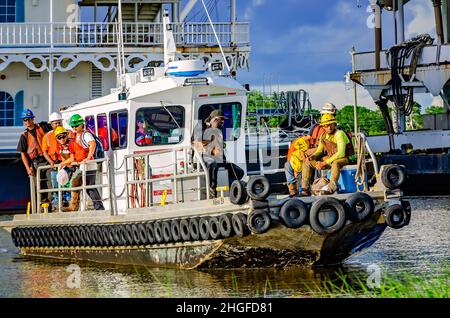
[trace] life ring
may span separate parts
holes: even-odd
[[[404,168],[398,165],[390,165],[382,171],[381,175],[381,179],[383,183],[387,188],[392,190],[399,189],[405,184],[407,177],[406,170],[405,172]]]
[[[219,217],[219,223],[220,233],[222,237],[227,238],[231,236],[232,236],[233,226],[232,228],[232,223],[231,218],[232,220],[232,214],[228,213],[224,214]]]
[[[248,195],[251,199],[261,201],[266,199],[270,193],[270,183],[267,177],[263,176],[251,176],[246,188],[247,190]]]
[[[280,217],[283,224],[290,228],[298,228],[305,224],[308,218],[308,208],[304,202],[299,199],[292,199],[285,202],[282,206],[280,210]]]
[[[168,221],[164,221],[161,223],[163,238],[165,243],[169,243],[172,241],[171,228],[170,224]]]
[[[172,240],[175,242],[177,242],[181,240],[180,228],[180,224],[178,220],[172,220],[170,226],[171,224],[171,232]]]
[[[209,226],[210,228],[209,221],[209,217],[201,217],[198,223],[199,227],[200,238],[203,240],[209,240],[210,236],[210,231]]]
[[[271,223],[271,219],[268,212],[265,210],[253,210],[248,214],[247,221],[247,225],[251,232],[257,234],[261,234],[267,232],[270,227]]]
[[[230,199],[231,203],[238,205],[242,205],[243,204],[247,201],[248,197],[248,195],[246,189],[246,183],[243,181],[238,180],[234,180],[230,188]]]
[[[219,238],[220,238],[221,234],[219,218],[214,216],[209,218],[209,231],[211,239],[215,240]]]
[[[396,204],[389,206],[385,211],[384,216],[385,214],[385,221],[388,226],[394,229],[399,229],[409,224],[411,216],[411,213],[406,210],[402,205],[398,204]]]
[[[311,208],[309,221],[312,228],[319,234],[329,234],[334,233],[338,231],[344,227],[346,219],[345,209],[343,205],[336,198],[330,197],[323,197],[313,203]]]
[[[345,204],[349,218],[350,219],[355,222],[360,222],[364,221],[374,214],[375,207],[374,202],[371,196],[367,194],[362,192],[358,192],[351,195],[345,202]]]
[[[153,226],[154,228],[155,239],[158,244],[162,243],[164,240],[162,228],[162,225],[160,221],[156,221]]]
[[[182,219],[179,224],[180,228],[180,233],[182,241],[185,242],[190,241],[191,238],[190,237],[189,220],[187,219]]]
[[[238,214],[233,214],[232,218],[232,222],[233,230],[236,235],[240,237],[244,237],[248,235],[250,232],[246,224],[247,224],[247,216],[243,213],[236,213]]]
[[[149,244],[153,244],[155,241],[155,236],[153,224],[152,222],[148,222],[145,224],[145,228],[147,235],[147,240]]]
[[[200,231],[199,222],[199,218],[193,218],[189,219],[189,230],[190,236],[193,241],[198,241],[200,238]]]

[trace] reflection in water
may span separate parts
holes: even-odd
[[[450,199],[416,199],[411,202],[414,209],[410,226],[400,230],[387,229],[379,241],[362,254],[350,258],[344,265],[337,267],[296,268],[280,269],[252,269],[195,271],[159,269],[134,266],[123,266],[82,262],[75,262],[80,268],[80,288],[70,288],[75,273],[66,269],[72,262],[21,257],[13,246],[7,233],[0,229],[0,297],[197,297],[283,297],[298,296],[308,297],[317,293],[325,277],[335,279],[341,272],[349,275],[351,280],[358,278],[365,280],[368,276],[367,267],[372,264],[378,265],[384,273],[399,273],[406,272],[430,276],[441,275],[443,269],[438,266],[441,262],[450,259],[450,239],[448,234],[450,229]]]

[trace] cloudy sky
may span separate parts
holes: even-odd
[[[301,88],[309,91],[313,105],[318,108],[326,101],[332,101],[340,106],[353,103],[353,92],[344,84],[344,74],[351,70],[351,57],[349,53],[353,45],[359,51],[374,50],[374,31],[367,26],[371,13],[367,11],[369,0],[359,0],[360,7],[357,0],[238,0],[238,20],[251,22],[251,68],[249,72],[241,71],[238,77],[242,83],[250,83],[253,88],[265,87],[266,91],[275,90],[297,90]],[[405,26],[407,39],[417,34],[428,33],[435,38],[433,7],[430,0],[412,0],[405,7]],[[389,12],[383,11],[383,48],[389,48],[394,44],[393,27],[393,15]],[[373,106],[372,100],[363,89],[359,89],[360,105]],[[431,95],[416,96],[417,101],[425,106],[429,106],[433,100]],[[228,1],[222,0],[224,2],[222,10],[226,12]],[[223,11],[218,13],[224,15]]]

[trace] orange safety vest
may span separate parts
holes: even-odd
[[[36,138],[27,130],[23,132],[24,135],[27,139],[27,153],[30,159],[33,160],[38,157],[43,156],[42,145],[41,145],[43,137],[44,137],[45,133],[43,129],[40,126],[36,125]]]
[[[310,148],[317,148],[319,144],[320,140],[322,136],[325,131],[323,127],[318,124],[316,124],[313,128],[311,132],[311,137],[309,141]]]
[[[89,148],[84,148],[81,142],[81,137],[80,139],[80,143],[77,142],[75,137],[75,139],[71,140],[69,146],[72,154],[73,152],[74,156],[76,162],[80,162],[87,158],[89,153]]]
[[[43,148],[47,148],[47,152],[51,159],[54,161],[58,159],[58,146],[57,141],[55,136],[54,131],[49,131],[45,136],[45,144],[43,141],[43,144],[47,147],[43,147]]]

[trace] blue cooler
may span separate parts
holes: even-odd
[[[342,168],[338,182],[339,189],[338,192],[341,193],[352,193],[357,192],[357,185],[355,181],[355,178],[357,167],[356,165],[347,165]],[[331,171],[329,170],[328,169],[326,176],[329,179],[331,175]],[[363,188],[361,185],[359,190],[363,190]],[[366,177],[366,185],[368,185],[367,182],[367,174]]]

